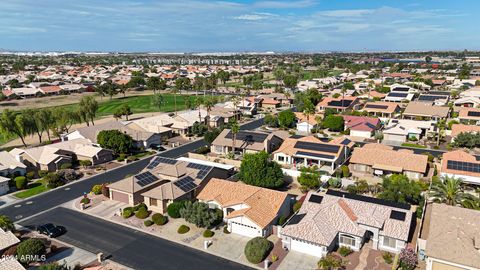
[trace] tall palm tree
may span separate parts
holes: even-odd
[[[435,201],[439,202],[443,202],[449,205],[454,205],[461,204],[464,199],[468,196],[462,191],[461,185],[462,181],[457,178],[447,176],[443,176],[441,180],[433,183],[431,189],[429,193],[430,198],[431,198]]]
[[[441,119],[437,121],[437,130],[438,128],[437,135],[437,144],[435,145],[439,146],[440,142],[440,138],[442,133],[446,127],[446,123],[445,119]]]
[[[240,130],[240,127],[237,121],[236,120],[232,122],[231,123],[232,141],[232,154],[234,157],[235,153],[236,137]]]
[[[308,126],[310,124],[309,121],[310,116],[314,114],[315,113],[315,109],[313,105],[310,101],[311,100],[307,100],[304,107],[303,113],[306,117],[307,118],[307,122]],[[307,125],[307,134],[308,136],[310,131]]]

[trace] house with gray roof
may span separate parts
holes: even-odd
[[[285,139],[289,136],[288,133],[282,132],[265,133],[261,132],[246,131],[242,130],[237,133],[235,137],[235,144],[233,147],[233,139],[234,137],[230,129],[224,129],[211,144],[211,152],[215,154],[225,155],[232,151],[232,146],[236,152],[245,153],[256,153],[262,151],[269,153],[279,148]]]

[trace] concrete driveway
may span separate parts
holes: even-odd
[[[277,269],[278,270],[312,270],[317,269],[317,263],[319,260],[319,258],[301,253],[293,251],[289,251],[287,255]]]

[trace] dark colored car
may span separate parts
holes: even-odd
[[[48,236],[54,238],[59,236],[66,232],[65,228],[61,226],[56,226],[50,223],[48,223],[37,227],[37,232]]]
[[[152,144],[151,143],[150,148],[158,151],[165,151],[166,149],[162,146],[158,144]]]

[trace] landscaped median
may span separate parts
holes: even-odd
[[[212,223],[204,224],[205,219],[196,220],[187,218],[189,221],[180,217],[180,211],[187,211],[182,209],[186,209],[181,204],[190,204],[182,202],[171,204],[166,214],[161,214],[152,212],[143,204],[132,207],[124,203],[111,200],[101,195],[94,195],[91,193],[86,196],[90,199],[90,203],[86,207],[82,207],[80,202],[84,197],[80,197],[72,202],[74,209],[93,216],[112,222],[159,237],[193,248],[204,251],[213,255],[220,257],[255,268],[260,268],[247,260],[244,254],[245,247],[250,238],[241,236],[224,231],[224,226],[220,224],[204,227],[204,225],[210,225]],[[191,203],[188,211],[201,212],[205,210],[211,212],[212,222],[216,219],[212,211],[198,204]],[[205,250],[205,241],[209,241],[209,247]]]

